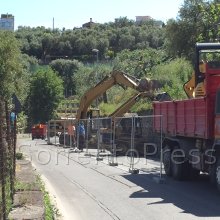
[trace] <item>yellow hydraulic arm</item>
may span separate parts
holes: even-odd
[[[136,102],[140,100],[140,98],[145,98],[143,97],[152,98],[152,93],[148,92],[142,92],[134,95],[124,103],[109,116],[110,117],[114,118],[113,119],[113,121],[115,117],[119,117],[123,116],[123,114],[127,112]]]
[[[101,95],[110,88],[116,84],[132,88],[139,91],[142,88],[139,88],[139,81],[133,77],[132,77],[127,74],[123,72],[118,71],[114,71],[110,74],[111,75],[106,77],[101,81],[94,87],[89,89],[82,97],[80,103],[79,110],[78,110],[76,118],[77,120],[86,118],[87,114],[87,111],[89,107],[94,100]]]

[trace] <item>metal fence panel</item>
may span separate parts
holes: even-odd
[[[134,132],[133,129],[133,118],[131,117],[116,117],[113,122],[114,124],[114,143],[116,146],[116,155],[128,155],[131,149],[132,145],[132,133]]]
[[[128,167],[130,172],[135,172],[138,170],[146,170],[151,167],[146,161],[155,160],[160,162],[157,170],[162,176],[162,165],[163,155],[161,150],[162,148],[162,116],[139,116],[133,115],[129,117],[103,118],[81,119],[76,125],[76,121],[62,121],[62,128],[60,131],[60,126],[57,126],[57,122],[52,126],[48,126],[54,128],[51,133],[54,134],[58,133],[57,130],[62,133],[57,138],[53,136],[53,144],[58,144],[67,147],[73,147],[75,152],[80,152],[84,151],[86,156],[92,156],[96,157],[96,160],[102,160],[106,155],[108,160],[109,165],[116,165],[119,163]],[[161,132],[155,131],[154,126],[155,117],[157,117],[157,121],[161,121]],[[74,138],[70,139],[69,126],[74,126]],[[59,138],[63,135],[63,138]]]
[[[104,153],[111,151],[113,142],[112,123],[111,118],[94,118],[92,119],[83,119],[79,121],[79,123],[77,131],[77,145],[80,150],[85,149],[85,154],[89,155],[93,155],[96,156],[97,160],[101,160]],[[83,135],[82,136],[83,130],[82,126],[83,126],[85,131]]]
[[[75,147],[76,145],[76,121],[72,119],[64,119],[60,120],[52,120],[48,122],[47,131],[47,143],[50,144],[59,145],[65,147]]]

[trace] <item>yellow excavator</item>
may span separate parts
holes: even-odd
[[[140,92],[145,92],[147,91],[149,96],[152,96],[152,94],[156,87],[158,87],[158,82],[155,80],[151,80],[146,78],[141,80],[134,78],[136,77],[131,76],[126,73],[119,71],[113,71],[96,85],[96,86],[91,88],[82,96],[79,107],[76,117],[77,121],[87,118],[87,114],[89,106],[91,105],[93,101],[109,89],[115,85],[120,85],[123,87],[127,87],[132,88],[137,91]]]
[[[154,94],[155,90],[161,87],[160,83],[156,80],[151,80],[146,78],[141,80],[134,77],[126,73],[119,71],[113,71],[96,85],[96,86],[91,88],[85,92],[80,101],[76,116],[76,122],[79,122],[80,119],[86,119],[88,115],[89,115],[92,119],[95,113],[95,117],[98,117],[98,110],[92,111],[90,107],[93,101],[96,99],[109,89],[115,85],[119,85],[123,87],[123,88],[127,88],[128,87],[133,89],[138,92],[138,93],[133,96],[130,98],[110,115],[109,117],[115,118],[116,117],[121,117],[125,113],[141,98],[152,98]]]
[[[124,118],[122,116],[139,100],[144,98],[152,100],[156,99],[155,98],[155,91],[163,86],[156,80],[151,80],[146,78],[139,80],[132,76],[120,71],[114,71],[109,75],[107,76],[94,87],[90,89],[85,93],[81,99],[79,109],[76,117],[77,121],[87,118],[88,110],[93,101],[109,89],[115,85],[120,85],[125,88],[129,87],[133,89],[137,92],[111,114],[110,113],[109,118],[112,118],[112,125],[101,128],[100,133],[102,140],[107,140],[107,143],[102,143],[104,148],[108,149],[109,145],[108,141],[111,140],[111,136],[113,131],[113,126],[116,125],[115,143],[116,141],[117,148],[121,149],[121,153],[123,154],[127,151],[129,147],[130,137],[126,132],[126,127],[127,123],[132,121],[128,118]],[[137,144],[144,143],[146,141],[142,134],[142,129],[140,121],[136,120],[138,126],[135,130],[135,136],[137,139]],[[156,98],[160,100],[171,100],[167,93],[162,93],[164,94],[159,94]],[[122,119],[118,121],[119,116],[123,118]],[[109,138],[103,138],[107,136]],[[92,145],[92,143],[89,144]]]

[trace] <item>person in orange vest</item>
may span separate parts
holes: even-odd
[[[72,146],[70,147],[75,146],[76,142],[76,132],[75,125],[70,124],[68,127],[68,134],[70,137],[72,141]]]

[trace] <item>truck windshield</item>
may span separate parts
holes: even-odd
[[[208,63],[209,68],[214,69],[219,69],[220,67],[220,50],[201,50],[199,53],[199,62]]]

